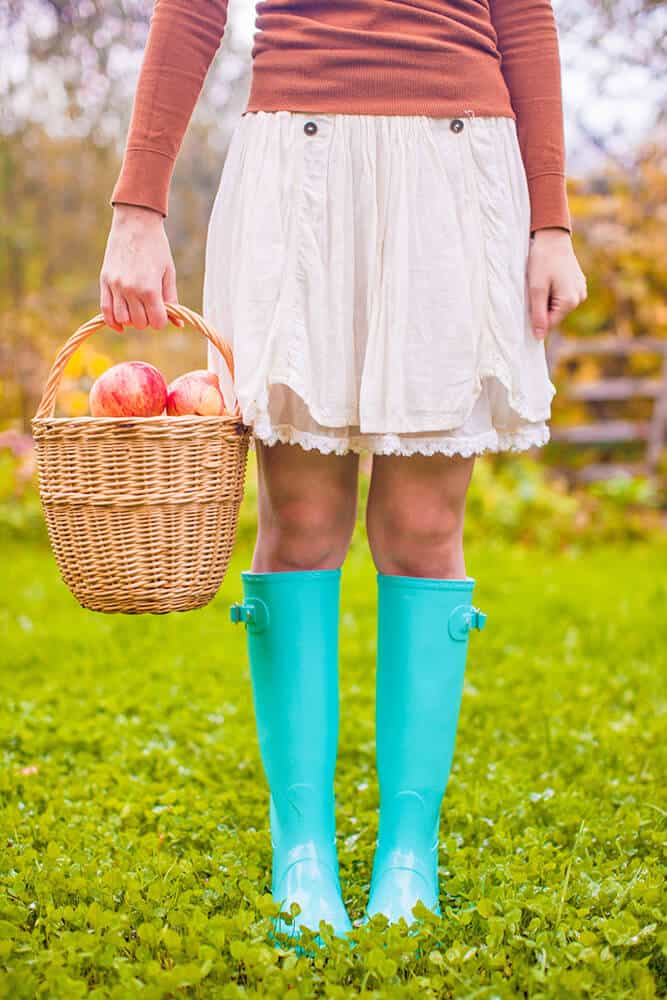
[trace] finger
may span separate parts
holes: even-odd
[[[175,270],[171,265],[165,269],[162,281],[162,291],[164,302],[172,304],[178,304],[178,297],[176,283],[176,275]],[[179,327],[184,327],[185,323],[182,319],[177,317],[172,322]]]
[[[131,323],[133,327],[139,330],[145,329],[149,324],[148,318],[142,302],[135,293],[127,293],[126,300],[130,315]]]
[[[530,287],[529,292],[529,296],[531,323],[534,335],[538,339],[544,339],[548,330],[548,304],[549,290],[546,285],[535,285]]]
[[[168,319],[165,306],[162,300],[162,296],[155,291],[145,293],[142,297],[142,301],[150,326],[154,329],[160,329],[167,325]]]
[[[106,325],[122,333],[123,328],[116,320],[114,316],[113,305],[113,301],[110,289],[107,282],[103,282],[101,288],[101,293],[100,304]]]
[[[556,325],[562,321],[578,304],[577,298],[554,294],[550,304],[549,317],[549,321],[552,325]]]
[[[112,288],[113,313],[116,321],[121,327],[121,333],[123,327],[130,324],[130,314],[127,302],[120,290]]]

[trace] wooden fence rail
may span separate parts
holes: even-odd
[[[551,441],[573,444],[611,445],[634,441],[645,442],[644,456],[641,462],[627,462],[591,463],[581,469],[561,468],[573,478],[587,482],[618,476],[645,475],[653,479],[656,475],[667,437],[667,340],[652,338],[639,338],[633,339],[607,335],[589,338],[565,337],[556,330],[549,334],[545,343],[548,364],[553,378],[556,366],[563,358],[578,358],[584,356],[625,356],[635,353],[652,353],[662,357],[660,377],[608,376],[582,384],[568,384],[567,380],[562,380],[558,390],[565,399],[595,403],[643,398],[653,400],[652,417],[642,420],[605,419],[569,427],[550,426]]]

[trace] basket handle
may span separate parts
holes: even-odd
[[[49,373],[40,403],[34,419],[44,419],[54,416],[56,398],[60,383],[66,364],[78,348],[92,333],[106,325],[103,314],[99,313],[83,324],[72,334],[59,351]],[[225,362],[232,380],[234,376],[234,364],[232,350],[227,341],[196,312],[180,304],[165,303],[166,312],[169,319],[179,318],[188,322],[205,336],[221,354]],[[237,399],[232,416],[241,416]]]

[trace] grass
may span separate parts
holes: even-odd
[[[376,922],[358,931],[354,950],[337,941],[313,960],[266,944],[271,918],[267,793],[256,746],[243,629],[228,622],[228,605],[240,597],[239,571],[250,564],[251,538],[241,534],[227,578],[216,600],[204,611],[161,617],[102,616],[82,611],[60,582],[50,551],[37,543],[6,544],[1,588],[0,769],[0,998],[314,997],[605,998],[665,996],[666,984],[664,905],[666,600],[665,550],[647,545],[601,546],[583,555],[553,554],[479,538],[467,542],[467,569],[478,581],[474,600],[489,616],[485,631],[471,634],[467,679],[454,764],[440,827],[443,921],[427,918],[415,937]],[[377,823],[373,712],[375,600],[374,570],[360,525],[343,570],[341,633],[341,731],[337,785],[339,846],[344,894],[353,920],[363,914]]]

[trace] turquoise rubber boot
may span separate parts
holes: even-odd
[[[366,917],[382,912],[393,924],[403,917],[408,925],[414,922],[413,908],[418,900],[439,916],[438,841],[440,811],[451,767],[463,687],[469,629],[483,627],[487,616],[469,603],[475,584],[474,578],[444,579],[378,574],[377,661],[376,684],[376,745],[380,803],[379,828]]]
[[[341,897],[335,836],[334,778],[338,739],[338,639],[341,568],[333,570],[291,571],[258,573],[242,571],[244,601],[229,608],[232,621],[245,623],[259,747],[270,794],[270,823],[272,842],[272,896],[286,912],[295,901],[302,909],[291,925],[278,919],[276,929],[296,939],[302,924],[317,933],[321,919],[332,925],[336,934],[342,936],[352,927]]]

